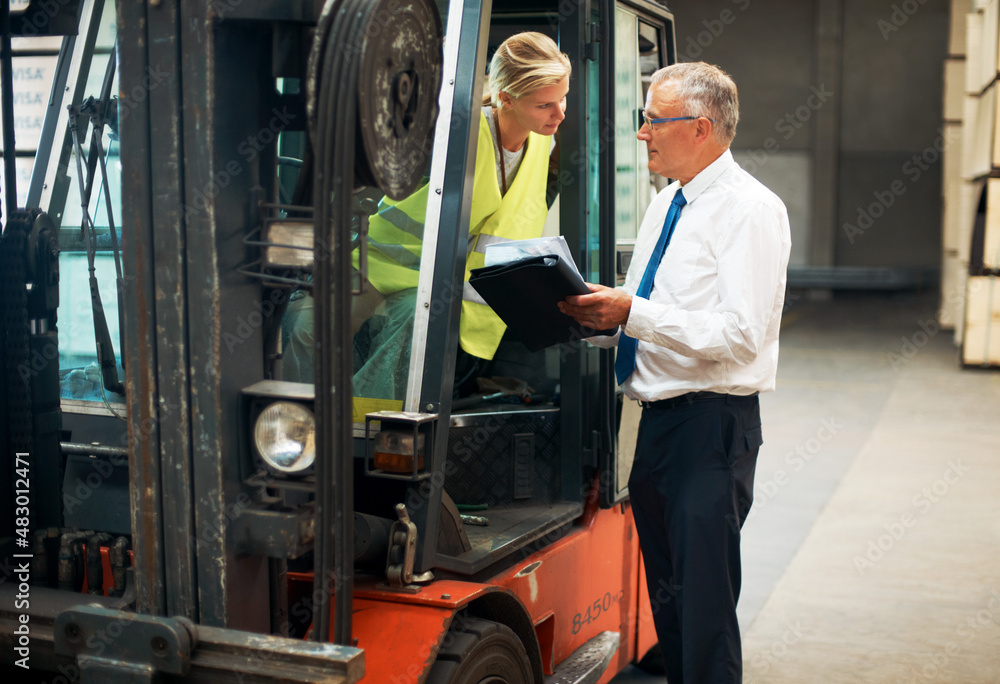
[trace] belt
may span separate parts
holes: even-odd
[[[748,395],[735,395],[705,391],[696,391],[657,401],[639,401],[640,405],[645,409],[655,409],[657,410],[674,408],[680,406],[688,406],[696,402],[713,401],[723,400],[729,403],[735,400],[743,400],[758,396],[758,391]]]

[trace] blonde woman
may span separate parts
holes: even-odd
[[[553,137],[564,118],[571,71],[570,61],[551,38],[540,33],[528,32],[512,35],[499,46],[490,62],[488,83],[480,114],[460,331],[459,377],[473,374],[494,356],[506,326],[468,283],[471,269],[483,266],[486,246],[501,241],[540,238],[554,191],[547,196],[552,163],[557,150]],[[405,394],[414,311],[428,189],[426,185],[409,197],[397,202],[384,197],[369,223],[368,280],[384,299],[364,321],[355,335],[355,397],[402,400]]]

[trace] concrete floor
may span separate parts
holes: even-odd
[[[951,331],[937,331],[935,293],[841,294],[828,301],[810,301],[806,295],[793,296],[783,324],[777,392],[762,396],[764,435],[755,481],[755,501],[742,537],[744,581],[739,611],[744,638],[744,683],[1000,683],[1000,371],[961,370]],[[631,667],[613,680],[613,684],[645,684],[664,681]]]

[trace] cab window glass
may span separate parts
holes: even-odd
[[[57,314],[61,398],[124,407],[121,386],[112,379],[123,377],[119,307],[121,288],[121,171],[118,132],[118,86],[115,44],[116,15],[114,2],[99,2],[86,6],[75,41],[48,37],[18,39],[19,47],[34,54],[23,66],[26,74],[44,74],[47,62],[62,59],[71,64],[65,85],[47,80],[45,104],[38,112],[29,99],[14,103],[23,123],[45,118],[43,127],[23,142],[33,146],[30,158],[20,154],[29,182],[18,184],[25,206],[40,206],[53,220],[59,230],[59,306]],[[114,367],[102,377],[99,355]],[[59,58],[53,51],[62,49]]]
[[[615,153],[615,210],[616,280],[622,285],[629,266],[640,223],[654,195],[667,184],[667,180],[648,171],[646,145],[636,137],[640,125],[639,112],[644,106],[653,73],[669,63],[665,53],[666,39],[663,28],[647,22],[630,7],[619,4],[616,8],[615,39],[615,55],[614,116],[616,136]],[[617,455],[613,477],[615,483],[613,501],[624,495],[634,456],[639,411],[638,404],[625,399],[619,391]]]
[[[616,166],[615,191],[615,227],[618,250],[617,274],[619,283],[623,281],[642,217],[651,200],[665,181],[648,172],[645,144],[635,138],[640,126],[639,111],[644,105],[652,74],[666,64],[661,49],[663,42],[662,30],[643,21],[631,9],[619,5],[616,9],[615,40],[616,64],[615,92]]]
[[[381,410],[401,410],[409,390],[409,369],[417,302],[417,283],[428,245],[424,241],[428,201],[430,168],[434,162],[433,155],[418,187],[409,197],[397,200],[384,196],[375,188],[363,188],[356,197],[356,210],[352,230],[353,291],[351,317],[353,369],[353,414],[355,423],[363,423],[365,414]],[[313,298],[306,288],[293,294],[283,322],[282,374],[285,381],[314,382],[313,335]],[[281,155],[291,159],[301,149],[302,141],[287,135]],[[448,0],[438,0],[437,5],[443,26],[448,25]],[[368,222],[363,259],[360,241],[362,221]],[[289,183],[282,181],[279,170],[279,187],[289,193]],[[430,144],[434,150],[443,149],[435,141]]]
[[[482,359],[466,353],[460,348],[457,359],[452,408],[454,412],[482,411],[496,407],[498,401],[504,409],[552,401],[559,393],[560,356],[562,350],[557,346],[531,352],[511,331],[505,330],[491,359]],[[534,32],[546,35],[559,45],[559,23],[550,15],[516,12],[506,14],[494,7],[494,14],[491,19],[486,59],[487,65],[503,42],[513,35],[525,32]],[[548,166],[545,199],[547,211],[540,233],[531,237],[555,238],[561,235],[559,170],[563,151],[558,147],[559,131],[555,135],[539,138],[547,146]],[[483,250],[485,245],[511,239],[530,239],[523,236],[512,238],[506,228],[489,235],[478,232],[481,226],[470,225],[470,250]],[[482,182],[486,174],[498,174],[493,154],[488,159],[488,171],[482,171],[482,160],[477,160],[477,182]],[[484,107],[473,112],[475,117],[486,117],[487,127],[493,115],[492,107]],[[484,98],[489,89],[488,76],[484,81]],[[474,206],[472,212],[474,225],[476,217],[481,215]],[[486,136],[478,124],[474,129],[481,136]],[[468,297],[470,285],[466,282],[464,296]],[[496,149],[491,137],[488,143],[495,153]],[[575,87],[575,74],[570,79],[571,87]],[[475,257],[470,257],[469,264],[476,264]],[[517,172],[522,174],[523,166]]]

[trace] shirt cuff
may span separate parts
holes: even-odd
[[[596,335],[585,338],[585,341],[590,345],[601,348],[612,348],[617,346],[621,328],[620,326],[615,328],[613,333],[609,335]]]
[[[628,318],[622,331],[627,335],[636,339],[640,339],[643,334],[648,331],[654,326],[655,311],[656,306],[652,304],[649,300],[638,296],[633,296]]]

